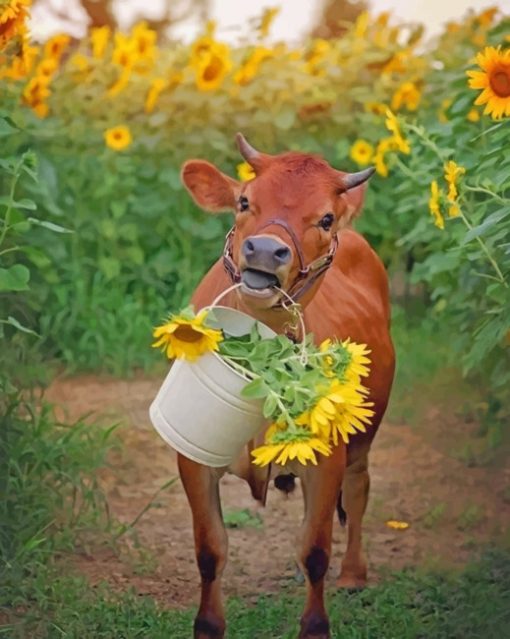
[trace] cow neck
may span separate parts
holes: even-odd
[[[294,245],[300,264],[299,271],[287,292],[297,304],[303,295],[309,291],[316,282],[330,267],[337,251],[339,242],[337,233],[332,238],[328,253],[306,265],[303,252],[296,234],[288,223],[284,220],[276,218],[270,220],[263,226],[257,230],[256,234],[268,227],[274,225],[280,226],[286,230]],[[234,225],[227,234],[224,248],[223,261],[224,268],[233,283],[239,283],[241,279],[241,274],[233,258],[233,242],[236,229]],[[280,300],[272,309],[285,309],[285,300]]]

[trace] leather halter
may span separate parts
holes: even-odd
[[[287,292],[296,302],[316,281],[330,266],[335,256],[339,243],[337,233],[333,236],[328,253],[318,258],[306,266],[303,253],[297,237],[293,229],[284,220],[278,219],[271,219],[262,227],[258,230],[256,234],[269,226],[277,225],[282,227],[288,234],[292,240],[300,263],[300,269],[295,279]],[[234,225],[227,234],[226,239],[223,256],[223,264],[226,271],[233,283],[239,283],[241,280],[241,274],[233,259],[233,241],[236,228]],[[285,306],[281,300],[271,308],[282,308]]]

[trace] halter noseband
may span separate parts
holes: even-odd
[[[271,219],[262,227],[256,232],[258,233],[269,226],[276,225],[280,226],[285,229],[292,240],[300,263],[300,269],[294,281],[287,292],[296,302],[316,281],[330,266],[335,256],[339,243],[337,233],[333,236],[328,253],[310,263],[307,267],[305,264],[304,255],[294,230],[284,220],[278,219]],[[226,239],[223,256],[223,263],[225,270],[230,277],[233,283],[239,283],[241,280],[241,274],[233,259],[233,241],[236,228],[234,225],[227,234]],[[284,305],[281,300],[272,308],[283,308]]]

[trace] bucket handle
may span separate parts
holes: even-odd
[[[287,305],[281,304],[286,311],[292,305],[300,323],[301,335],[301,352],[300,359],[302,364],[307,364],[308,358],[306,348],[306,328],[304,320],[304,316],[299,306],[288,293],[279,287],[274,287],[291,303]],[[225,296],[231,292],[242,286],[242,283],[235,283],[219,294],[207,308],[214,309]]]

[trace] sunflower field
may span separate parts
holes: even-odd
[[[94,28],[82,41],[61,33],[42,43],[32,43],[25,21],[29,0],[1,0],[0,5],[0,120],[1,154],[0,314],[5,335],[15,341],[19,325],[42,336],[43,356],[62,362],[69,370],[102,369],[122,373],[139,366],[151,366],[150,327],[171,308],[181,307],[202,275],[221,252],[229,216],[207,216],[195,208],[181,187],[180,164],[189,157],[205,157],[240,179],[250,178],[250,166],[240,163],[233,140],[236,131],[242,131],[254,146],[270,153],[294,148],[322,154],[336,167],[351,171],[373,163],[377,172],[371,182],[364,212],[356,224],[382,257],[391,273],[404,276],[406,296],[417,296],[438,330],[451,334],[452,359],[497,393],[510,383],[510,62],[510,19],[495,7],[447,24],[442,35],[425,41],[420,24],[401,24],[390,15],[362,13],[340,38],[311,38],[294,47],[270,40],[271,23],[278,10],[267,10],[259,19],[251,42],[233,46],[221,41],[212,22],[203,25],[202,34],[191,44],[161,40],[143,21],[126,33],[112,33],[108,27]],[[29,149],[34,168],[20,173],[15,200],[7,192],[11,162]],[[21,293],[30,284],[30,297]]]

